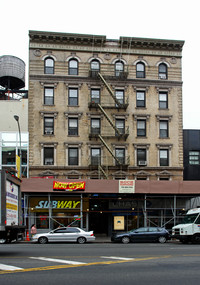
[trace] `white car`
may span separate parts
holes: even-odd
[[[83,230],[77,227],[61,227],[46,233],[37,234],[32,237],[32,240],[33,242],[37,242],[41,244],[44,244],[48,242],[76,242],[80,244],[82,244],[86,242],[90,242],[95,241],[95,237],[93,231],[89,231],[89,232]]]

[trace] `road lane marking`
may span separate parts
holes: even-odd
[[[30,257],[28,258],[39,260],[53,262],[62,263],[67,264],[76,265],[87,264],[82,262],[68,261],[70,260],[57,259],[42,257]]]
[[[0,264],[0,270],[12,271],[19,270],[23,270],[23,268],[13,266],[2,264]]]
[[[134,258],[125,258],[121,257],[109,256],[101,256],[101,258],[110,259],[122,260],[129,261],[136,259]]]
[[[124,263],[134,261],[132,262],[141,261],[155,260],[157,259],[168,258],[173,257],[170,255],[166,255],[168,256],[151,257],[141,258],[136,258],[133,260],[122,260],[110,261],[98,262],[81,264],[73,265],[74,264],[62,265],[52,266],[33,268],[29,268],[20,270],[10,271],[0,271],[0,276],[1,274],[20,273],[30,272],[39,271],[43,271],[54,270],[71,268],[82,267],[100,265],[107,265]]]

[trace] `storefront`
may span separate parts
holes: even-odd
[[[24,222],[28,230],[34,222],[39,232],[48,231],[59,226],[77,226],[88,230],[92,230],[97,234],[111,235],[112,231],[125,231],[142,226],[163,226],[169,229],[173,226],[181,221],[184,209],[192,207],[191,201],[199,195],[199,190],[195,193],[191,194],[189,190],[180,191],[180,185],[166,184],[166,182],[159,182],[159,185],[150,183],[146,183],[139,181],[135,182],[131,181],[126,181],[127,185],[122,187],[119,185],[120,181],[113,180],[109,181],[105,180],[90,180],[84,181],[84,189],[76,189],[71,185],[78,182],[70,181],[64,181],[59,184],[63,187],[70,184],[72,189],[54,189],[55,180],[51,179],[31,178],[22,182],[22,190],[24,198]]]

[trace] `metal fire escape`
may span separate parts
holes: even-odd
[[[99,104],[95,104],[101,112],[105,117],[109,123],[112,128],[113,128],[115,132],[115,136],[119,137],[118,138],[118,139],[124,136],[126,139],[127,134],[121,133],[112,120],[108,115],[102,105],[98,103]],[[114,93],[109,85],[106,81],[105,79],[99,71],[97,74],[97,77],[101,80],[108,91],[110,96],[111,96],[115,103],[115,108],[123,108],[123,104],[117,99]],[[123,164],[113,152],[110,148],[106,142],[100,134],[99,134],[95,137],[98,137],[102,143],[103,144],[114,159],[116,161],[116,165],[120,166]],[[100,163],[98,166],[98,168],[103,174],[106,178],[107,180],[108,178],[108,176],[106,172],[101,165]]]

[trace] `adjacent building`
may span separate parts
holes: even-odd
[[[181,64],[183,41],[150,39],[121,37],[117,40],[109,40],[106,36],[30,31],[29,62],[29,153],[30,177],[56,177],[72,179],[86,178],[91,179],[172,180],[182,180],[183,174],[182,96],[182,64]]]
[[[184,153],[184,180],[200,180],[200,130],[189,129],[185,129],[184,131],[183,129],[183,135]]]

